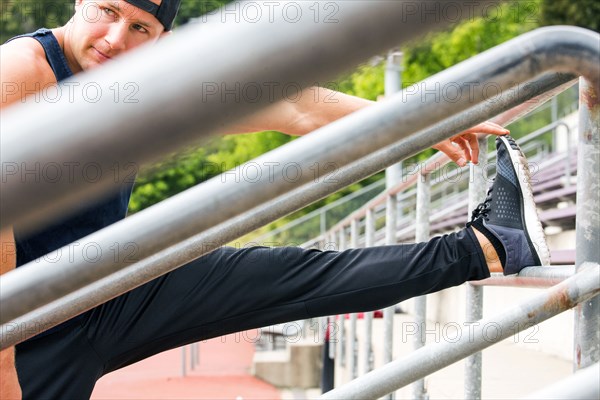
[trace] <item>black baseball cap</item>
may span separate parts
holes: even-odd
[[[148,0],[124,0],[129,3],[155,16],[164,27],[165,31],[169,31],[172,29],[174,20],[177,14],[181,0],[162,0],[160,6]]]

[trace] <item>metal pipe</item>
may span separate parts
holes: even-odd
[[[223,23],[220,15],[211,16],[201,24],[191,24],[152,46],[144,46],[125,55],[109,65],[78,75],[76,86],[56,101],[43,103],[34,99],[4,111],[1,123],[2,139],[2,160],[23,170],[50,163],[60,168],[64,179],[21,180],[17,173],[3,181],[0,203],[2,227],[19,224],[31,226],[36,222],[47,221],[114,187],[114,172],[127,177],[132,167],[198,141],[200,137],[217,132],[233,122],[281,99],[297,101],[301,89],[333,77],[373,55],[449,22],[446,18],[435,18],[424,23],[418,14],[406,14],[407,1],[390,1],[366,2],[337,2],[334,19],[315,21],[308,2],[293,3],[303,17],[293,22],[281,13],[273,13],[269,5],[258,2],[262,14],[271,17],[250,21],[244,17],[234,23]],[[102,174],[91,182],[84,174],[72,174],[73,165],[85,166],[94,164]],[[473,13],[473,2],[457,1],[456,8],[465,16]],[[115,84],[120,84],[123,92],[136,91],[132,98],[115,100]],[[427,6],[442,7],[442,1],[426,1]],[[376,26],[365,26],[365,20],[377,20]],[[98,124],[98,115],[111,115]],[[219,37],[218,41],[197,39]],[[494,1],[481,1],[481,7]],[[228,207],[232,213],[238,207]]]
[[[460,116],[455,116],[443,124],[438,124],[427,130],[420,132],[385,149],[379,151],[339,171],[336,181],[321,180],[299,188],[287,194],[180,243],[164,251],[126,268],[71,294],[0,327],[0,343],[2,348],[16,344],[128,291],[178,267],[193,259],[197,258],[222,244],[230,241],[274,220],[368,176],[384,168],[423,149],[418,146],[420,140],[424,140],[431,136],[446,138],[460,131],[463,125],[473,125],[488,119],[501,112],[516,106],[520,109],[519,104],[547,92],[551,93],[570,80],[570,75],[550,74],[543,77],[520,90],[506,93],[490,106],[481,106],[466,111]],[[353,247],[357,248],[358,234],[352,236],[354,241]],[[0,282],[1,288],[9,274],[5,274]],[[0,289],[0,296],[5,292]],[[110,247],[103,250],[109,251]]]
[[[470,168],[469,201],[468,215],[470,216],[472,212],[485,198],[488,184],[487,179],[487,154],[488,142],[486,137],[478,140],[480,150],[479,161],[479,165],[471,164]],[[481,399],[482,353],[477,353],[465,359],[465,375],[464,382],[466,399]],[[467,283],[466,288],[466,302],[467,306],[466,317],[466,322],[474,322],[480,320],[483,316],[483,287],[479,286],[474,286]]]
[[[187,375],[186,355],[186,347],[188,346],[181,346],[181,376],[184,377]]]
[[[321,235],[325,234],[327,230],[326,227],[326,212],[357,197],[374,190],[383,185],[382,181],[377,181],[351,193],[346,196],[324,206],[286,224],[281,227],[268,232],[260,236],[253,241],[261,243],[267,238],[280,233],[291,228],[301,224],[319,215],[320,217],[320,221]]]
[[[384,336],[383,340],[384,344],[383,355],[383,360],[384,364],[392,361],[393,357],[393,344],[394,328],[395,304],[389,307],[386,307],[383,312],[384,322]],[[396,239],[397,223],[397,199],[396,195],[390,195],[387,200],[386,209],[385,241],[386,245],[393,245],[397,243]],[[392,393],[387,398],[387,400],[394,400],[394,394]]]
[[[341,228],[339,231],[339,243],[338,248],[339,246],[339,251],[342,251],[346,249],[347,248],[346,239],[346,235],[345,228]]]
[[[326,219],[326,212],[325,210],[321,210],[319,214],[320,231],[320,235],[324,235],[327,230]]]
[[[349,362],[351,370],[350,373],[351,379],[355,379],[358,375],[358,354],[357,331],[357,314],[353,312],[350,316],[350,337],[349,339],[351,348],[350,353],[350,357]],[[358,239],[359,233],[358,224],[358,220],[351,220],[350,227],[351,248],[358,248]]]
[[[335,327],[337,323],[335,316],[327,317],[327,332],[329,333],[328,338],[329,343],[328,350],[328,355],[329,359],[334,360],[336,359],[336,352],[337,338],[335,337],[336,331]]]
[[[403,53],[396,50],[390,50],[387,57],[384,80],[384,86],[385,96],[391,96],[401,91],[402,89],[402,73]],[[386,189],[390,189],[398,184],[402,181],[403,172],[402,171],[402,161],[386,168],[385,176],[386,182]],[[394,196],[396,209],[394,213],[394,235],[396,228],[396,223],[401,210],[399,202],[396,196]],[[393,242],[395,244],[395,236]]]
[[[431,195],[431,174],[427,171],[420,171],[417,183],[417,204],[416,208],[415,239],[416,242],[424,242],[429,240],[430,232],[430,224],[429,219],[430,215]],[[415,335],[413,342],[413,349],[417,350],[424,346],[426,342],[426,338],[425,334],[426,328],[427,300],[427,296],[419,296],[414,299],[414,306],[415,322],[418,328],[418,335]],[[429,398],[424,379],[421,379],[413,383],[413,398],[420,400],[425,400]]]
[[[546,387],[526,397],[525,400],[553,399],[554,400],[571,400],[575,399],[582,400],[597,400],[600,396],[600,368],[598,363],[580,370],[569,377]]]
[[[358,358],[357,323],[357,314],[353,312],[350,316],[350,344],[351,348],[349,365],[350,363],[350,373],[351,379],[355,379],[358,375]]]
[[[553,286],[567,279],[575,273],[575,266],[553,266],[551,267],[528,267],[521,270],[518,275],[505,276],[501,273],[492,273],[490,278],[478,281],[474,281],[468,282],[474,286],[498,286],[523,287],[540,288]]]
[[[338,360],[341,367],[345,367],[345,316],[346,315],[342,314],[338,316],[339,318],[338,322],[339,324],[339,349],[338,353],[339,355]],[[346,240],[345,230],[343,227],[339,232],[339,251],[343,251],[347,249]]]
[[[325,334],[324,338],[328,343],[328,352],[327,356],[332,360],[335,360],[336,356],[336,339],[334,336],[335,332],[336,316],[329,316],[324,318],[325,326]],[[329,240],[333,246],[336,251],[341,251],[340,245],[337,241],[337,237],[336,232],[332,231],[329,236]]]
[[[372,336],[373,320],[374,312],[364,312],[363,316],[365,324],[365,345],[363,346],[365,353],[364,366],[363,373],[365,374],[372,370],[374,365],[374,356],[372,342]],[[366,214],[365,227],[365,247],[373,247],[375,243],[375,213],[374,209],[369,209]]]
[[[572,277],[553,287],[545,290],[528,300],[497,315],[467,326],[463,326],[457,338],[450,343],[435,343],[422,348],[401,359],[396,360],[341,387],[324,394],[321,399],[376,399],[477,352],[482,350],[521,331],[550,318],[595,296],[600,293],[600,265],[588,263],[582,270]]]
[[[402,90],[402,64],[403,56],[402,52],[392,50],[388,52],[385,68],[385,73],[384,80],[385,90],[384,88],[386,98]],[[402,178],[402,167],[401,163],[396,163],[385,170],[386,188],[388,189],[398,184]]]
[[[600,248],[599,244],[600,232],[600,185],[600,101],[598,97],[600,93],[590,82],[582,78],[580,85],[578,164],[576,236],[576,270],[579,271],[586,262],[600,263]],[[575,313],[574,366],[575,370],[589,366],[598,362],[600,358],[600,298],[595,298],[578,306]]]

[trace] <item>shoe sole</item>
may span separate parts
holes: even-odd
[[[521,195],[521,217],[525,225],[525,232],[530,248],[533,252],[535,257],[541,266],[550,266],[550,253],[547,245],[545,233],[538,215],[531,185],[531,175],[527,161],[519,146],[511,136],[501,136],[497,138],[504,143],[507,149],[511,160],[511,164],[516,171],[518,184]]]

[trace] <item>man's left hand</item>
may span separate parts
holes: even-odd
[[[508,130],[495,123],[488,121],[475,126],[460,133],[432,147],[443,152],[453,161],[461,167],[465,166],[469,162],[478,163],[479,152],[478,137],[481,134],[487,135],[488,134],[500,136],[509,134]]]

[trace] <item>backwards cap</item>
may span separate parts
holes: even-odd
[[[172,29],[173,23],[178,11],[181,0],[162,0],[160,6],[148,0],[124,0],[129,3],[155,16],[164,27],[165,31],[169,31]]]

